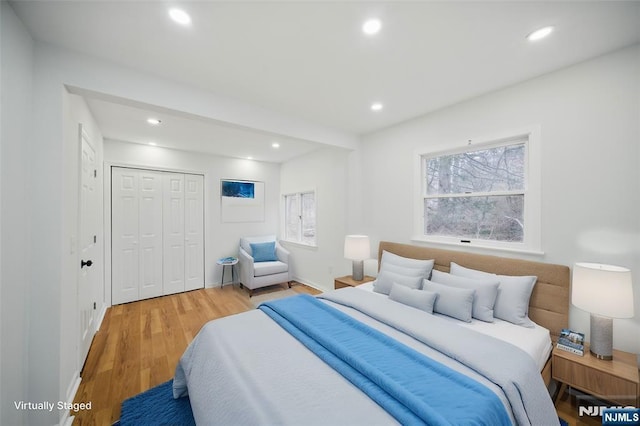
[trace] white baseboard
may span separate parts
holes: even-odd
[[[75,416],[69,416],[67,411],[66,415],[66,419],[63,423],[61,420],[60,426],[72,426]]]
[[[104,304],[103,305],[101,311],[97,319],[96,325],[95,332],[99,331],[102,323],[106,314],[107,308],[108,310],[108,305]]]
[[[319,291],[324,292],[329,291],[334,289],[328,289],[316,283],[311,282],[307,280],[302,279],[298,277],[295,277],[291,280],[300,283],[313,288]]]
[[[79,388],[81,382],[81,378],[78,371],[76,371],[73,376],[72,380],[67,389],[66,396],[66,403],[72,404],[75,398],[75,396]],[[59,426],[71,426],[74,420],[74,416],[70,416],[70,410],[65,410],[60,413],[60,419]]]

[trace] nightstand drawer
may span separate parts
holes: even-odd
[[[554,356],[552,372],[555,379],[581,390],[610,401],[625,404],[635,404],[637,400],[637,384],[631,381],[591,368],[585,366],[575,362],[570,361],[561,357]]]

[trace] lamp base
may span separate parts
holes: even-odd
[[[362,281],[364,278],[364,261],[362,260],[353,260],[352,263],[352,278],[357,281]]]
[[[590,337],[591,335],[590,350],[591,354],[597,358],[603,360],[613,360],[613,345],[612,341],[613,325],[613,319],[592,314],[590,315]]]

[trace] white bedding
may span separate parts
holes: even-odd
[[[260,310],[256,310],[211,321],[206,324],[191,343],[180,360],[173,383],[174,398],[189,395],[196,424],[317,424],[384,425],[397,423],[394,418],[348,380],[322,360]],[[473,379],[495,393],[501,401],[512,423],[525,425],[554,424],[557,416],[552,402],[534,363],[523,352],[508,344],[491,339],[451,326],[441,318],[392,301],[373,292],[361,293],[353,287],[322,295],[322,301],[429,357]],[[495,353],[508,354],[503,360]]]
[[[438,314],[433,314],[463,326],[510,343],[518,347],[531,356],[541,371],[548,359],[552,349],[552,344],[549,330],[536,324],[534,328],[529,328],[516,325],[503,320],[497,319],[492,323],[485,322],[474,319],[469,323]],[[373,282],[369,282],[355,287],[361,290],[372,292],[384,298],[388,297],[383,294],[373,292]]]

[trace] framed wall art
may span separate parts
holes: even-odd
[[[264,182],[243,180],[229,180],[223,179],[220,186],[221,202],[221,221],[226,223],[239,222],[262,222],[265,218],[264,191]]]

